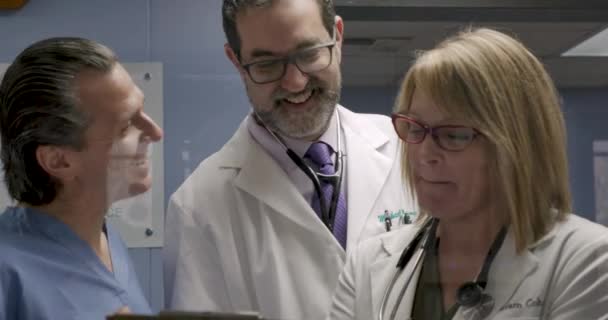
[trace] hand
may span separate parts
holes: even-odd
[[[128,314],[132,313],[128,306],[124,306],[122,307],[114,313],[113,314],[113,315],[124,314]]]

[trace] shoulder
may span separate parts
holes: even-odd
[[[37,241],[37,239],[31,236],[28,226],[22,222],[21,216],[19,214],[19,207],[9,208],[0,215],[0,268],[5,268],[15,264],[24,251],[27,251],[27,247],[30,247],[32,243]]]
[[[23,278],[28,278],[20,275],[18,265],[14,264],[14,259],[7,259],[7,255],[11,257],[11,253],[5,251],[6,245],[0,242],[0,252],[3,252],[0,256],[0,319],[17,319],[19,314],[21,313],[18,309],[22,306],[23,288],[26,287],[23,283]],[[0,235],[0,241],[6,240]]]
[[[550,289],[547,294],[550,305],[551,318],[557,318],[561,315],[568,315],[567,319],[599,319],[606,311],[605,302],[608,297],[608,276],[608,229],[603,226],[572,214],[556,225],[549,236],[552,240],[538,246],[544,252],[538,256],[543,264],[550,268],[551,272],[544,273],[551,276]],[[540,270],[550,270],[546,268]]]
[[[169,217],[176,214],[179,215],[195,216],[199,219],[208,220],[209,215],[218,216],[228,211],[230,205],[229,200],[235,187],[233,181],[238,172],[237,170],[229,169],[223,169],[218,166],[215,155],[205,159],[195,170],[178,188],[170,197],[168,202],[166,222],[170,220]]]
[[[20,279],[19,272],[27,263],[31,261],[32,256],[27,249],[28,244],[26,239],[22,239],[16,234],[12,232],[7,232],[3,229],[0,235],[0,286],[3,290],[9,288],[13,287],[18,284]]]
[[[8,268],[13,264],[15,259],[18,255],[18,251],[15,245],[14,237],[10,234],[3,231],[0,235],[0,269],[4,272],[6,268]]]
[[[247,131],[245,126],[241,125],[230,140],[219,150],[203,160],[178,188],[171,197],[171,202],[176,202],[182,205],[193,205],[198,206],[210,199],[217,201],[233,186],[231,182],[237,174],[243,162],[248,160],[245,158],[251,148],[256,148],[256,144]]]
[[[222,155],[222,149],[202,161],[196,168],[184,181],[177,189],[174,195],[178,197],[188,193],[194,192],[200,195],[215,190],[220,186],[224,185],[226,181],[233,177],[236,173],[236,170],[226,170],[227,168],[222,167],[222,159],[227,158]]]
[[[351,127],[358,128],[365,128],[371,126],[383,132],[392,134],[393,130],[390,116],[378,114],[360,113],[354,112],[342,106],[339,106],[338,109],[342,118],[343,118],[345,123],[350,124]]]
[[[564,220],[557,223],[555,227],[555,239],[558,243],[562,243],[565,250],[569,250],[576,251],[584,248],[603,247],[608,246],[608,229],[604,226],[577,215],[573,214],[569,214]]]
[[[377,114],[365,113],[353,113],[355,117],[359,117],[360,121],[365,121],[375,125],[380,128],[385,128],[386,125],[390,125],[391,123],[391,118],[386,115]]]
[[[388,116],[376,114],[363,114],[355,113],[345,108],[340,106],[338,110],[340,114],[347,144],[352,141],[357,141],[354,143],[363,143],[375,149],[384,153],[392,159],[398,149],[398,138],[395,132],[390,119]]]
[[[608,256],[608,229],[601,225],[574,214],[569,214],[562,220],[557,222],[549,233],[535,243],[528,247],[540,260],[546,263],[568,266],[580,265],[580,262],[590,259],[599,255],[604,255]]]
[[[532,246],[532,250],[545,270],[551,270],[560,292],[572,286],[577,278],[582,281],[584,277],[594,277],[598,274],[608,272],[608,229],[601,225],[590,221],[582,217],[570,213],[564,220],[557,223],[548,235]]]

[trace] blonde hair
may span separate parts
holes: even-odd
[[[496,207],[501,209],[510,225],[519,252],[545,235],[558,220],[562,220],[571,210],[571,198],[569,189],[565,126],[557,92],[552,81],[539,60],[518,41],[500,32],[484,28],[464,31],[443,41],[435,48],[420,55],[405,76],[395,106],[395,112],[407,114],[415,90],[421,90],[428,96],[448,115],[456,115],[470,121],[471,125],[481,132],[489,145],[486,152],[489,159],[489,175]],[[407,160],[407,144],[403,142],[401,159],[404,164],[402,174],[415,199],[416,190],[412,178],[412,169]],[[421,218],[427,214],[421,211]]]

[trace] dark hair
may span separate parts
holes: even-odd
[[[93,41],[81,38],[50,38],[34,43],[19,54],[6,71],[0,85],[0,116],[1,156],[7,189],[11,197],[19,202],[35,205],[48,204],[54,200],[61,186],[60,182],[45,171],[38,163],[36,153],[37,147],[46,145],[67,146],[80,151],[85,145],[84,133],[90,122],[90,118],[84,110],[79,107],[74,82],[76,77],[86,69],[103,73],[110,72],[117,61],[114,53],[107,47]]]
[[[238,14],[251,7],[266,7],[271,5],[277,0],[223,0],[222,15],[223,28],[229,45],[240,60],[241,41],[236,24],[236,18]],[[323,23],[329,34],[333,37],[335,18],[336,15],[333,0],[315,0],[319,7]]]

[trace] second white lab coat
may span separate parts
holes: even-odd
[[[509,232],[491,267],[484,293],[494,298],[494,306],[491,313],[484,319],[546,319],[557,320],[608,319],[608,228],[571,214],[566,221],[559,223],[544,237],[530,246],[521,254],[516,254],[514,239]],[[378,314],[385,291],[396,271],[396,265],[403,250],[412,240],[419,226],[412,225],[395,232],[364,241],[350,257],[340,278],[329,319],[335,320],[369,320],[378,319]],[[394,286],[389,302],[401,291],[407,276],[414,272],[401,304],[404,310],[397,319],[408,319],[411,315],[421,265],[414,271],[414,257],[405,267],[403,274]],[[471,319],[465,313],[476,310],[460,307],[453,320]],[[383,319],[387,320],[394,304],[389,303]]]
[[[236,311],[254,310],[271,319],[322,319],[327,315],[338,277],[345,261],[345,252],[278,164],[249,134],[245,120],[232,138],[220,151],[204,161],[170,199],[166,220],[164,258],[166,298],[169,308],[187,310]],[[405,192],[400,177],[400,162],[398,158],[398,141],[389,118],[385,116],[356,114],[339,106],[346,152],[348,219],[347,249],[355,247],[360,240],[384,232],[384,222],[378,218],[386,212],[411,212],[415,207]]]

